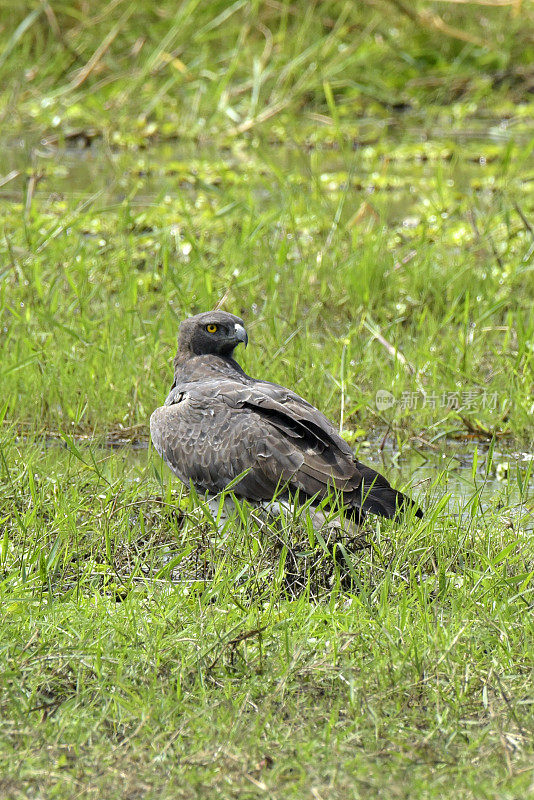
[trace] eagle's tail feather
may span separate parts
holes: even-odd
[[[351,504],[355,512],[363,516],[369,512],[377,514],[391,519],[415,506],[415,517],[423,518],[423,512],[411,498],[391,486],[385,477],[365,465],[358,463],[358,469],[362,474],[363,480],[361,485],[351,498]]]
[[[356,504],[359,509],[365,513],[370,512],[389,518],[393,518],[398,514],[408,511],[411,507],[415,507],[415,517],[423,518],[423,512],[411,498],[399,491],[392,488],[387,489],[380,487],[371,489],[360,504]]]

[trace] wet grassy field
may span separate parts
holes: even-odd
[[[0,568],[0,795],[7,798],[360,798],[524,798],[533,787],[532,484],[534,314],[533,8],[531,3],[285,3],[223,2],[48,4],[26,8],[4,1],[0,37],[1,227]],[[373,518],[358,539],[315,534],[299,515],[267,527],[247,506],[221,532],[193,495],[182,490],[148,447],[148,415],[167,395],[179,319],[218,305],[245,318],[251,345],[239,355],[246,372],[291,386],[335,420],[357,454],[419,499],[427,516],[397,525]]]

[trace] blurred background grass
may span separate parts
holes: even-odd
[[[367,0],[363,2],[215,1],[162,2],[155,6],[121,0],[116,2],[16,4],[2,0],[2,48],[0,78],[2,85],[2,122],[8,132],[55,130],[60,138],[80,127],[87,136],[106,135],[111,142],[134,143],[155,138],[188,139],[228,136],[259,129],[272,138],[286,140],[288,134],[303,140],[324,138],[325,126],[345,139],[357,134],[362,118],[371,116],[386,120],[408,113],[425,124],[435,120],[453,128],[471,118],[500,113],[527,118],[534,83],[532,30],[534,25],[533,3],[520,0],[477,0],[404,3],[400,0]]]

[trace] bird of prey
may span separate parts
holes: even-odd
[[[393,488],[382,475],[355,459],[351,449],[332,424],[322,413],[293,391],[268,381],[254,379],[245,373],[234,358],[234,350],[239,343],[248,344],[248,337],[242,319],[227,312],[211,311],[182,320],[179,330],[177,355],[174,360],[174,382],[163,406],[156,409],[150,419],[151,438],[155,448],[174,473],[188,486],[192,483],[196,490],[214,496],[242,475],[230,489],[235,495],[253,502],[266,502],[284,491],[318,503],[337,492],[341,498],[345,513],[358,523],[369,511],[390,519],[415,504],[410,498]],[[422,517],[422,511],[415,506],[415,516]]]

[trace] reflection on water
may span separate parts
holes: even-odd
[[[494,451],[491,467],[487,469],[488,446],[482,445],[471,445],[471,450],[465,451],[465,444],[451,441],[439,452],[407,449],[401,454],[385,448],[380,457],[376,445],[360,449],[359,458],[385,473],[395,486],[410,485],[419,497],[429,491],[435,502],[446,493],[451,497],[450,508],[460,510],[465,507],[478,491],[481,508],[518,507],[523,504],[525,510],[533,505],[534,471],[532,467],[532,456],[526,453]],[[476,468],[473,467],[476,446]],[[526,482],[522,492],[520,486]]]

